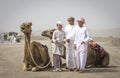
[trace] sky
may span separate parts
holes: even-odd
[[[68,24],[67,19],[70,15],[71,16],[75,17],[75,22],[77,25],[77,18],[82,16],[83,17],[85,18],[86,22],[85,26],[86,26],[90,29],[107,29],[116,28],[120,28],[120,0],[0,0],[0,32],[4,32],[3,31],[7,32],[11,31],[20,32],[20,30],[19,26],[24,22],[32,22],[33,24],[32,29],[35,31],[40,30],[44,30],[49,29],[56,28],[56,22],[61,20],[64,26],[64,27]]]

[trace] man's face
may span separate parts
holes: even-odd
[[[74,25],[74,20],[72,19],[68,19],[68,22],[70,25]]]
[[[57,24],[57,28],[58,30],[62,30],[62,25],[61,24]]]
[[[78,25],[81,27],[82,27],[84,23],[80,21],[78,21]]]

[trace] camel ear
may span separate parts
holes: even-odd
[[[32,22],[29,22],[29,25],[32,26]]]

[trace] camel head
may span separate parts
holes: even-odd
[[[49,38],[52,39],[53,31],[54,33],[55,29],[50,29],[52,30],[47,30],[43,31],[41,35]]]
[[[22,33],[23,32],[25,34],[31,34],[32,30],[31,28],[32,24],[32,22],[25,22],[23,23],[22,23],[20,27]]]

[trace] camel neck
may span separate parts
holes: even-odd
[[[25,44],[27,41],[26,40],[28,40],[29,45],[30,43],[30,36],[32,35],[26,34],[25,33]]]
[[[28,53],[29,55],[28,45],[30,45],[30,36],[32,35],[28,34],[23,34],[25,35],[25,39],[24,50],[24,60],[22,61],[26,62],[28,60],[25,58],[29,58]]]

